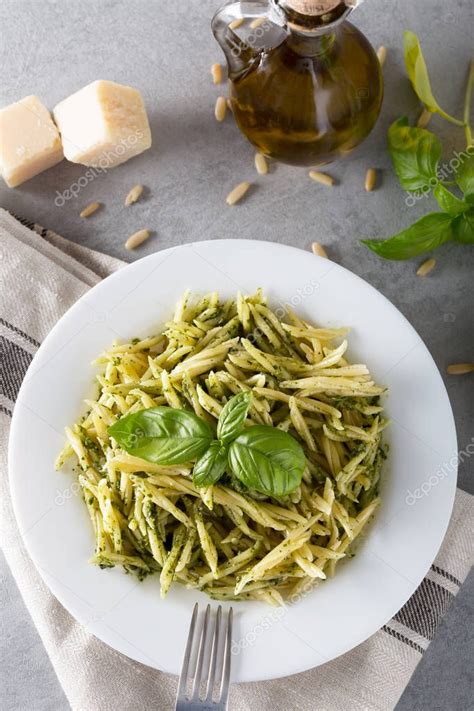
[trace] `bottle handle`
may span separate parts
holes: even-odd
[[[277,8],[275,2],[256,1],[251,2],[245,1],[228,3],[218,10],[211,22],[212,32],[223,50],[227,60],[229,77],[232,79],[246,71],[251,63],[262,53],[261,41],[267,31],[276,26],[283,28],[284,23],[283,16]]]

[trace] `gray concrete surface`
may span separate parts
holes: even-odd
[[[402,113],[414,117],[420,109],[405,77],[402,62],[402,29],[410,28],[421,36],[438,100],[451,114],[461,114],[467,63],[472,47],[473,6],[471,0],[383,0],[364,4],[353,19],[376,46],[383,44],[389,49],[385,70],[386,95],[381,119],[371,136],[355,155],[329,168],[340,184],[331,190],[310,182],[304,170],[274,164],[268,177],[257,177],[253,167],[253,152],[230,119],[218,126],[213,119],[213,103],[221,90],[210,82],[209,67],[222,56],[209,30],[210,17],[220,0],[188,0],[180,3],[139,0],[4,0],[0,5],[0,107],[36,92],[49,107],[94,79],[106,78],[141,88],[148,108],[154,139],[152,150],[92,181],[62,207],[55,198],[84,174],[85,168],[64,162],[14,191],[0,186],[0,205],[16,213],[34,220],[79,243],[130,260],[169,246],[204,238],[239,237],[278,241],[308,249],[315,238],[326,246],[332,258],[372,283],[406,315],[425,341],[442,373],[448,363],[474,359],[473,249],[450,244],[437,251],[437,268],[426,280],[414,276],[419,260],[398,263],[382,261],[359,244],[359,237],[383,236],[396,232],[436,206],[430,197],[409,208],[394,176],[385,147],[386,128]],[[398,711],[429,709],[460,711],[471,708],[474,694],[472,673],[474,602],[474,577],[471,573],[399,703]],[[63,710],[68,705],[7,568],[2,564],[2,600],[4,607],[1,666],[3,709]],[[460,449],[474,437],[473,376],[445,378],[456,418]],[[444,140],[446,161],[464,147],[462,131],[435,118],[432,125]],[[256,183],[246,201],[231,210],[225,206],[224,197],[236,183],[247,179]],[[123,247],[126,236],[143,226],[155,230],[153,238],[134,254],[127,253]],[[138,182],[148,187],[146,200],[130,209],[121,206],[129,188]],[[366,168],[377,167],[382,175],[377,191],[367,195],[362,187]],[[465,459],[459,473],[459,486],[474,494],[473,463]],[[88,221],[79,219],[79,210],[94,199],[104,203],[104,209]]]

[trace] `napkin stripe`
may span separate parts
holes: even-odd
[[[454,596],[451,591],[426,577],[412,596],[394,617],[395,620],[401,623],[414,632],[429,640],[433,639],[441,619],[445,613]]]
[[[34,230],[35,226],[34,222],[26,218],[19,217],[19,216],[15,214],[14,217],[23,225],[27,227],[31,230]]]
[[[459,586],[439,574],[431,569],[428,572],[426,577],[446,589],[455,597],[459,591]]]
[[[12,341],[0,335],[0,392],[13,401],[16,399],[21,383],[32,360],[32,355]]]
[[[26,333],[13,325],[4,319],[0,317],[0,324],[2,325],[14,333],[22,337],[33,345],[39,347],[41,344]]]
[[[422,655],[424,654],[424,648],[419,645],[403,635],[397,631],[391,628],[387,625],[384,625],[381,629],[393,637],[414,649]]]
[[[12,411],[11,411],[5,406],[1,404],[0,405],[0,412],[4,413],[6,415],[11,418],[12,416]]]
[[[430,568],[437,573],[450,581],[454,583],[459,587],[462,585],[461,581],[453,575],[434,564]]]

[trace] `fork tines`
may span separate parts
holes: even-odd
[[[227,706],[230,678],[233,610],[230,608],[227,615],[227,622],[223,621],[222,606],[218,607],[213,630],[210,623],[211,611],[210,605],[207,606],[200,632],[196,632],[198,613],[198,604],[196,603],[193,610],[178,688],[176,711],[184,711],[210,709],[217,711],[223,711]],[[205,687],[204,695],[200,692],[203,683]],[[190,663],[197,653],[195,664]],[[214,693],[217,685],[219,693]]]

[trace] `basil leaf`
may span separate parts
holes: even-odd
[[[441,184],[439,184],[434,188],[433,194],[438,204],[444,212],[455,215],[465,212],[469,209],[469,205],[464,201],[457,197]]]
[[[431,113],[441,112],[437,102],[433,95],[426,65],[418,38],[412,31],[404,31],[404,56],[406,69],[414,90],[417,95]]]
[[[388,239],[382,240],[362,240],[363,244],[380,256],[393,260],[404,260],[434,249],[453,238],[452,224],[454,217],[445,213],[438,212],[426,215],[416,222],[409,228]]]
[[[472,204],[474,204],[474,154],[469,153],[467,157],[462,161],[456,172],[456,182],[463,192],[466,200]],[[472,146],[469,150],[474,150]]]
[[[306,464],[305,454],[301,446],[292,436],[287,433],[272,427],[261,425],[256,425],[244,431],[229,447],[229,464],[234,476],[248,487],[266,495],[278,497],[284,496],[292,491],[300,484]]]
[[[235,439],[242,430],[244,422],[247,416],[251,401],[251,396],[250,392],[241,392],[231,398],[224,407],[219,417],[217,428],[217,436],[223,443],[227,443]]]
[[[184,463],[197,459],[206,451],[214,438],[213,433],[207,423],[192,413],[187,411],[168,407],[157,407],[140,411],[121,418],[108,429],[109,434],[129,453],[154,463],[168,465]]]
[[[438,182],[437,170],[442,151],[442,147],[438,138],[428,130],[409,126],[407,117],[402,117],[393,123],[388,130],[388,145],[393,164],[401,185],[405,190],[413,191],[432,186]]]
[[[209,486],[216,483],[220,478],[227,468],[228,454],[227,447],[218,441],[213,441],[209,448],[195,464],[193,472],[193,481],[196,486],[200,487]]]
[[[464,125],[463,121],[449,115],[440,107],[432,92],[430,81],[426,64],[418,38],[413,32],[404,31],[404,56],[406,69],[413,88],[418,97],[425,105],[428,110],[433,113],[438,113],[453,124],[460,126]]]
[[[469,211],[455,218],[453,225],[453,235],[455,241],[466,244],[474,244],[474,210],[472,207]]]

